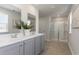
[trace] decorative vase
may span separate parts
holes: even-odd
[[[23,35],[21,36],[25,36],[25,34],[24,29],[19,29],[19,33]]]
[[[19,33],[22,33],[22,31],[23,30],[19,29]]]
[[[30,35],[30,33],[31,29],[25,29],[24,31],[26,36],[29,35]]]

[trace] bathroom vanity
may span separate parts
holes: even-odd
[[[35,34],[27,36],[19,37],[15,38],[11,38],[10,35],[11,34],[8,35],[0,36],[0,55],[37,55],[41,53],[44,49],[44,35],[42,34]]]
[[[1,35],[0,33],[0,55],[36,55],[42,53],[40,52],[44,50],[44,35],[40,33],[39,34],[38,27],[39,29],[38,22],[38,13],[35,9],[34,12],[36,14],[32,14],[31,11],[32,11],[29,7],[31,6],[27,7],[26,6],[26,11],[24,6],[24,8],[20,7],[20,8],[13,5],[8,5],[2,4],[4,5],[0,5],[0,10],[1,14],[0,14],[2,17],[0,20],[0,26],[1,24],[0,29],[1,27],[0,31]],[[30,34],[26,32],[26,33],[27,34],[23,35],[20,33],[24,33],[23,30],[23,28],[22,27],[18,29],[17,27],[16,29],[16,23],[20,23],[22,20],[23,22],[32,24],[33,27],[32,27],[30,32],[34,32],[34,34],[32,34],[28,35]],[[5,34],[7,33],[13,33],[11,34]],[[17,35],[17,36],[14,34],[15,32]],[[28,30],[26,29],[24,29],[24,30]],[[3,25],[5,26],[2,26]]]

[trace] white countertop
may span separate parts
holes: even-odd
[[[16,38],[11,38],[11,34],[1,35],[0,36],[0,47],[8,46],[8,45],[12,44],[26,40],[33,38],[37,36],[44,35],[41,33],[37,33],[39,34],[33,34],[26,36],[20,36]]]

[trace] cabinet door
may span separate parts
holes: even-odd
[[[25,40],[24,43],[24,54],[27,55],[34,55],[34,39],[27,39],[29,40]]]
[[[43,51],[45,47],[45,38],[43,34],[41,37],[40,35],[40,43],[41,51]]]
[[[20,44],[22,43],[18,42],[20,43],[16,43],[5,47],[0,48],[0,55],[19,55],[20,53]]]
[[[34,38],[35,40],[35,53],[36,55],[39,54],[41,49],[40,44],[40,37],[36,37]]]

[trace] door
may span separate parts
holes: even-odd
[[[17,43],[4,47],[0,48],[0,55],[19,55],[24,53],[22,51],[24,50],[21,50],[22,46],[20,42],[18,43]]]
[[[45,39],[44,35],[41,35],[40,38],[40,51],[42,52],[44,50],[45,46]]]
[[[58,40],[64,40],[64,22],[62,21],[58,23]]]
[[[31,39],[25,40],[24,43],[24,54],[27,55],[34,55],[34,39],[33,38]]]
[[[35,53],[36,55],[40,53],[41,49],[41,40],[39,35],[38,37],[33,38],[35,39]]]

